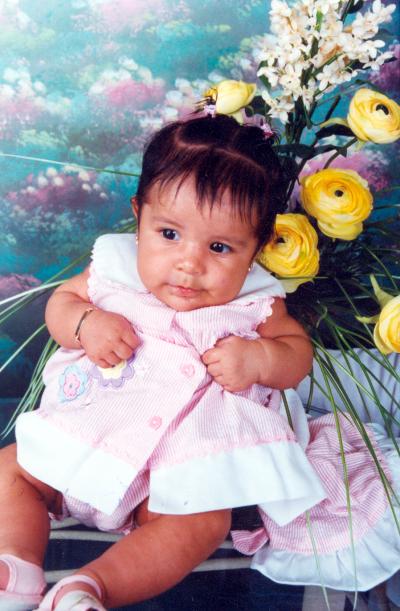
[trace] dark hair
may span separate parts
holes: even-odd
[[[233,118],[222,115],[211,117],[203,117],[170,123],[153,135],[144,151],[142,170],[137,192],[138,215],[140,221],[140,211],[150,187],[159,182],[160,188],[173,181],[178,180],[178,188],[189,176],[193,177],[199,206],[205,201],[213,205],[220,202],[227,189],[230,193],[232,204],[242,218],[257,219],[254,228],[258,241],[258,248],[264,245],[272,235],[276,213],[284,211],[287,182],[278,158],[273,150],[271,140],[266,140],[263,130],[256,126],[241,125]]]

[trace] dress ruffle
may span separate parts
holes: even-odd
[[[298,518],[288,525],[286,546],[284,540],[285,529],[273,526],[270,520],[264,515],[264,527],[250,534],[243,531],[233,533],[234,547],[239,550],[250,555],[254,554],[251,567],[258,570],[267,577],[279,583],[302,585],[319,585],[340,590],[367,590],[392,576],[400,567],[400,534],[393,513],[400,524],[400,507],[396,500],[400,495],[400,464],[398,452],[392,440],[388,439],[382,427],[376,424],[369,426],[373,443],[380,463],[389,476],[394,494],[391,507],[388,501],[377,471],[373,480],[352,478],[350,485],[353,519],[355,523],[354,546],[351,546],[349,517],[339,521],[343,532],[336,532],[338,543],[335,550],[333,539],[329,534],[337,518],[333,513],[329,516],[329,504],[326,500],[309,512],[312,533],[313,525],[313,517],[318,511],[316,535],[314,542],[317,552],[300,550],[302,546],[310,546],[311,537],[305,527],[305,517]],[[373,490],[362,512],[357,500],[360,489],[369,482],[380,488],[380,495],[377,489]],[[362,532],[359,525],[360,517],[371,513],[371,519]],[[322,545],[324,521],[326,526],[328,545]],[[360,465],[364,472],[368,468],[372,469],[372,457],[368,464]],[[352,458],[352,452],[348,449],[347,460]],[[345,537],[349,542],[344,544]]]
[[[299,444],[294,441],[283,441],[279,441],[233,448],[227,451],[194,458],[172,465],[163,466],[150,471],[150,490],[149,509],[159,513],[180,514],[204,512],[219,509],[253,505],[259,505],[280,525],[287,524],[296,517],[322,500],[326,495],[325,491]]]

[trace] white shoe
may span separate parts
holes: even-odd
[[[9,580],[5,590],[0,590],[0,611],[31,611],[39,605],[43,598],[42,593],[46,587],[46,583],[44,577],[44,573],[41,567],[30,562],[21,559],[11,554],[0,554],[0,561],[8,567],[9,573]]]
[[[41,601],[43,597],[32,595],[33,596],[25,595],[13,594],[11,593],[0,591],[0,611],[31,611],[36,608]]]
[[[42,602],[36,611],[107,611],[100,601],[87,592],[78,589],[66,593],[54,607],[54,598],[63,586],[72,583],[81,582],[86,583],[92,587],[100,598],[102,593],[100,588],[96,581],[86,575],[76,574],[62,579],[47,593]]]

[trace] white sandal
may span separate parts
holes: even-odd
[[[82,582],[88,584],[95,590],[98,597],[101,598],[102,594],[101,588],[95,580],[85,575],[76,574],[60,580],[46,595],[36,611],[107,611],[98,599],[87,592],[77,589],[67,593],[61,599],[57,605],[53,607],[55,597],[62,587],[71,583]]]

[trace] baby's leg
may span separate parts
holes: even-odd
[[[59,494],[51,488],[31,476],[19,466],[16,460],[16,446],[14,444],[0,450],[0,554],[10,554],[37,565],[42,564],[49,536],[49,524],[48,509],[54,510]],[[7,579],[8,570],[4,567],[4,563],[0,562],[0,578],[6,574]],[[5,584],[0,581],[0,589],[4,589]]]
[[[230,528],[231,514],[230,510],[223,510],[191,515],[167,515],[153,514],[145,509],[139,513],[138,519],[139,525],[144,514],[148,519],[145,523],[110,547],[102,556],[80,569],[76,575],[78,583],[79,573],[92,577],[100,586],[104,594],[103,604],[107,607],[117,607],[151,598],[168,589],[180,581],[211,554],[224,540]],[[69,590],[78,588],[67,586],[57,597],[58,599]],[[79,584],[79,588],[95,594],[92,590],[83,584]]]

